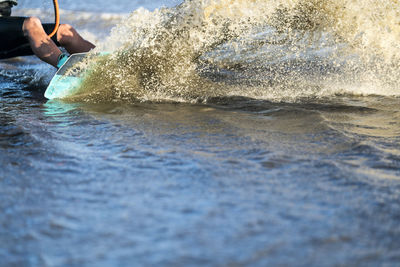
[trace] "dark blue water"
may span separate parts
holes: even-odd
[[[188,265],[381,265],[395,266],[399,263],[400,165],[398,105],[398,99],[372,98],[326,100],[321,103],[279,104],[243,99],[229,100],[229,104],[190,105],[186,104],[121,104],[97,105],[48,102],[40,96],[44,88],[26,88],[19,82],[3,76],[1,86],[0,158],[2,167],[0,171],[0,254],[3,266],[29,266]]]
[[[324,98],[311,97],[291,103],[236,97],[212,98],[205,104],[171,103],[70,103],[46,100],[43,96],[47,81],[54,71],[33,58],[0,62],[0,266],[141,266],[145,265],[180,266],[343,266],[399,266],[400,259],[400,99],[396,97],[340,95]]]

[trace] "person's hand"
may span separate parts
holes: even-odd
[[[14,3],[10,1],[5,1],[7,2],[1,2],[0,5],[0,17],[7,17],[11,15],[11,10],[14,4]]]

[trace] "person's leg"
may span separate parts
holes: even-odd
[[[56,45],[48,36],[44,30],[40,20],[34,17],[30,17],[25,19],[23,26],[23,30],[24,34],[29,41],[31,47],[34,54],[42,60],[56,67],[57,66],[58,58],[62,53]]]
[[[65,48],[70,54],[78,53],[87,52],[94,48],[95,46],[91,43],[82,38],[73,27],[67,24],[61,24],[59,27],[57,34],[57,39],[61,46]]]
[[[38,18],[33,17],[25,19],[23,26],[23,30],[24,34],[28,39],[31,46],[33,52],[42,60],[56,67],[57,65],[58,59],[61,53],[57,46],[48,36],[44,29],[42,24]],[[67,51],[71,54],[76,53],[87,52],[96,47],[91,43],[85,40],[78,34],[74,28],[67,24],[62,24],[59,28],[57,34],[57,40],[61,46],[65,47]]]
[[[5,59],[19,56],[23,56],[34,55],[29,43],[28,39],[24,36],[23,27],[24,22],[26,19],[26,17],[0,17],[0,59]],[[46,32],[50,32],[54,29],[54,25],[48,25],[44,24]],[[56,37],[52,37],[53,41],[56,41]],[[61,44],[55,43],[59,46]]]

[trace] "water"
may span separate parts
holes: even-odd
[[[174,6],[176,2],[122,2],[109,9],[109,3],[97,3],[93,10],[74,1],[63,11],[69,23],[74,24],[87,37],[116,53],[105,70],[105,78],[124,70],[123,79],[118,83],[86,84],[82,94],[73,101],[47,101],[42,97],[53,70],[32,57],[0,62],[0,266],[265,265],[317,266],[398,266],[400,262],[400,102],[396,83],[397,60],[392,50],[371,42],[369,46],[350,47],[343,36],[351,36],[341,30],[341,42],[334,43],[331,30],[313,40],[291,37],[289,44],[273,30],[276,24],[236,27],[232,43],[212,46],[222,38],[212,23],[200,29],[189,23],[189,33],[174,39],[183,48],[180,61],[165,49],[170,40],[149,46],[152,35],[164,32],[165,18],[177,15],[185,22],[169,29],[176,33],[181,25],[187,25],[186,15],[196,8],[196,0],[188,3],[186,13],[175,9],[151,12],[141,9],[127,20],[138,22],[129,26],[126,22],[114,30],[110,37],[109,30],[127,17],[126,10],[133,10],[141,5],[151,10],[160,5]],[[132,38],[144,35],[124,35],[124,40],[114,40],[117,33],[133,27],[139,30],[148,29],[148,39],[134,42]],[[117,63],[125,58],[117,53],[125,39],[138,52],[128,54],[127,64],[117,68]],[[35,15],[35,1],[25,1],[19,12]],[[183,47],[184,37],[207,36]],[[142,55],[151,55],[147,65],[163,67],[149,72]],[[138,73],[153,79],[134,80]],[[156,51],[167,51],[170,58],[157,55]],[[204,52],[198,60],[191,61],[193,54]],[[388,59],[376,60],[375,55],[385,55]],[[41,1],[40,14],[47,14]],[[136,69],[131,62],[142,63]],[[321,38],[328,44],[321,46]],[[262,27],[258,34],[253,29]]]

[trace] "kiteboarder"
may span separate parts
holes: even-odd
[[[11,9],[18,4],[16,0],[0,0],[0,59],[9,58],[18,56],[35,55],[42,60],[58,68],[66,61],[68,55],[62,52],[58,47],[64,47],[67,52],[71,54],[76,53],[87,52],[95,47],[92,43],[82,38],[74,28],[67,24],[60,24],[53,37],[49,37],[49,35],[55,27],[54,24],[43,24],[38,17],[19,17],[11,16]]]

